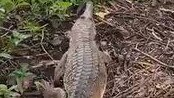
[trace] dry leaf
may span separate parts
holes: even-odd
[[[97,12],[96,15],[103,19],[104,19],[104,17],[110,13],[109,11],[105,10],[105,12]]]

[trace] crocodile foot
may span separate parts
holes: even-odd
[[[37,83],[37,85],[39,89],[42,93],[44,98],[66,98],[66,92],[61,88],[57,87],[55,88],[52,82],[52,84],[51,84],[48,82],[44,80],[42,80],[41,83]]]

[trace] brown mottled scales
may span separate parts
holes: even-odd
[[[68,98],[102,98],[106,87],[107,79],[107,75],[105,65],[106,60],[104,59],[103,59],[105,55],[101,52],[98,49],[96,44],[94,40],[96,33],[95,24],[92,17],[93,11],[93,3],[91,2],[87,2],[86,5],[86,9],[79,19],[77,19],[74,25],[69,33],[70,41],[70,47],[68,51],[64,54],[60,62],[62,62],[56,67],[55,72],[55,82],[58,82],[61,76],[64,74],[64,78],[63,79],[65,90],[67,94]]]

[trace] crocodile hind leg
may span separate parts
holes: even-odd
[[[100,60],[101,62],[109,64],[109,63],[111,60],[111,58],[108,53],[103,52],[99,51]]]
[[[67,59],[67,51],[62,57],[59,64],[56,66],[54,73],[54,82],[55,84],[59,82],[61,76],[63,76],[65,69],[65,67]]]
[[[95,92],[94,92],[92,97],[90,98],[103,98],[105,92],[107,81],[107,74],[106,69],[104,64],[99,64],[99,74],[97,75],[99,75],[97,80],[94,85],[95,87]]]
[[[57,87],[56,89],[53,84],[51,84],[48,82],[44,80],[43,79],[41,83],[43,84],[43,88],[42,93],[44,98],[66,98],[66,92],[61,88]]]
[[[98,85],[99,91],[98,89],[99,93],[99,96],[95,98],[103,98],[106,88],[107,82],[107,72],[106,65],[109,64],[109,63],[111,60],[110,56],[103,52],[99,51],[99,61],[100,61],[98,66],[99,70],[99,74]]]
[[[105,57],[103,56],[107,56],[102,52],[98,52],[99,54],[99,61],[98,68],[99,72],[98,70],[99,74],[98,72],[98,78],[97,78],[95,83],[94,86],[95,88],[92,97],[89,98],[103,98],[105,92],[107,81],[107,73],[105,65],[105,62],[109,59],[106,59],[104,60]]]

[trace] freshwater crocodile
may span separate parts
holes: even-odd
[[[67,97],[65,98],[103,98],[103,97],[107,82],[107,74],[106,70],[105,65],[107,62],[106,56],[103,52],[99,51],[94,39],[95,39],[96,31],[95,24],[93,20],[93,3],[89,0],[86,4],[86,8],[83,14],[78,18],[68,34],[70,38],[70,46],[68,50],[63,56],[60,61],[60,63],[55,69],[55,75],[54,79],[55,83],[60,81],[59,80],[60,78],[63,74],[63,81],[66,93],[67,93]]]

